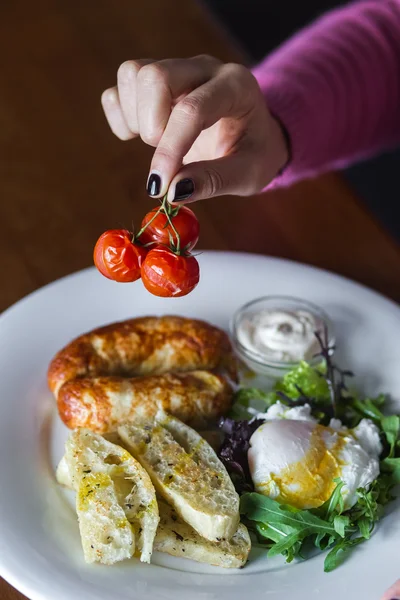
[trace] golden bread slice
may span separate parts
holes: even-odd
[[[86,562],[99,562],[109,565],[137,554],[143,562],[150,562],[154,539],[159,521],[158,508],[154,488],[148,475],[141,465],[123,448],[86,429],[78,429],[71,434],[66,444],[66,453],[57,470],[57,478],[61,484],[71,486],[77,493],[76,504],[83,549]]]
[[[154,550],[166,553],[175,556],[190,559],[195,561],[226,568],[241,568],[246,564],[251,547],[251,540],[246,526],[241,523],[231,539],[218,542],[209,541],[202,537],[189,525],[178,516],[175,510],[162,500],[158,499],[160,520],[154,544]]]
[[[212,542],[202,537],[189,525],[183,521],[172,507],[158,497],[157,500],[160,518],[154,543],[153,550],[179,557],[190,559],[195,561],[226,568],[242,568],[246,563],[251,547],[251,542],[246,526],[240,523],[236,532],[231,539],[218,542]],[[57,469],[57,479],[59,483],[72,489],[72,483],[65,456],[61,460]]]
[[[180,518],[176,511],[163,500],[157,497],[160,520],[154,541],[153,550],[211,565],[228,569],[237,569],[242,567],[246,564],[251,547],[251,541],[246,526],[241,523],[231,539],[218,542],[212,542],[204,538]],[[72,483],[65,455],[59,463],[57,470],[57,479],[60,484],[72,489]]]
[[[183,520],[194,528],[201,536],[213,541],[229,540],[237,530],[239,522],[239,497],[225,468],[210,445],[194,430],[177,419],[159,411],[155,417],[149,419],[137,420],[119,427],[118,432],[124,445],[146,470],[158,492],[173,507]]]

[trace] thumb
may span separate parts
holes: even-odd
[[[267,166],[262,175],[260,167],[257,168],[257,159],[251,153],[239,153],[212,160],[195,162],[183,166],[173,179],[168,190],[168,201],[172,203],[185,204],[212,197],[230,194],[241,196],[248,196],[260,191],[268,181]]]

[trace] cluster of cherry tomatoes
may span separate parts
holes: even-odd
[[[189,293],[198,285],[200,273],[198,262],[191,252],[199,239],[199,223],[193,211],[185,206],[173,207],[164,199],[160,205],[145,215],[137,235],[125,229],[108,230],[99,237],[94,250],[94,263],[102,275],[117,282],[132,282],[141,278],[146,289],[156,296],[169,297],[180,297]]]

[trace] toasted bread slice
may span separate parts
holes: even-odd
[[[175,510],[162,500],[158,499],[160,520],[154,544],[154,550],[166,553],[175,556],[190,559],[195,561],[226,568],[241,568],[246,564],[251,547],[251,540],[246,526],[241,523],[231,539],[218,542],[212,542],[203,538],[189,525],[178,516]]]
[[[134,421],[119,427],[118,432],[125,446],[147,471],[158,491],[177,512],[183,520],[194,528],[201,536],[213,541],[229,540],[237,530],[239,522],[239,498],[225,468],[210,445],[194,430],[177,419],[159,411],[154,418]]]
[[[246,526],[240,523],[236,532],[231,539],[218,542],[212,542],[202,537],[189,525],[180,518],[174,509],[163,500],[157,497],[160,519],[154,543],[153,550],[179,557],[190,559],[195,561],[226,568],[241,568],[246,564],[251,547],[251,541]],[[63,457],[57,470],[57,478],[60,484],[72,489],[72,483],[65,457]]]
[[[159,520],[158,509],[154,488],[148,475],[139,463],[125,450],[88,430],[81,429],[73,432],[66,443],[66,453],[57,470],[57,479],[65,485],[71,485],[77,492],[76,504],[83,549],[86,562],[98,562],[109,564],[131,557],[136,553],[143,562],[150,562],[153,544]]]

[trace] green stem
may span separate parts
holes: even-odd
[[[155,219],[162,211],[166,216],[168,223],[176,237],[176,253],[180,255],[180,236],[172,222],[170,215],[170,207],[167,201],[167,193],[163,198],[160,206],[152,217],[139,231],[134,237],[132,241],[138,240],[143,233],[146,229]]]
[[[169,209],[166,204],[167,200],[166,201],[167,195],[165,195],[163,199],[162,205],[161,207],[164,211],[165,213],[170,226],[174,233],[176,237],[176,251],[179,256],[180,253],[180,236],[173,224],[169,214]]]
[[[153,217],[144,225],[134,237],[135,237],[135,239],[139,238],[146,229],[154,220],[162,210],[163,208],[164,201],[165,197],[163,200],[163,202],[160,207],[155,213]]]

